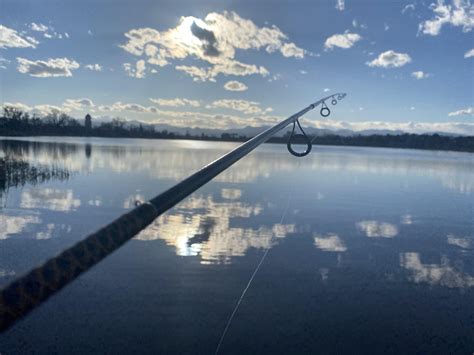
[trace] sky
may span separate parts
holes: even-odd
[[[51,109],[59,109],[78,119],[89,113],[94,117],[112,117],[178,126],[226,129],[273,124],[325,96],[340,92],[348,93],[347,97],[333,109],[330,117],[323,119],[315,109],[301,120],[304,125],[332,129],[401,129],[411,132],[440,131],[474,135],[474,6],[470,0],[383,0],[241,1],[156,0],[44,1],[0,0],[0,104],[13,105],[37,115],[47,114]]]

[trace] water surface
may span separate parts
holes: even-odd
[[[213,353],[232,310],[265,251],[270,249],[231,323],[220,352],[225,353],[472,353],[474,349],[474,161],[473,154],[391,149],[316,146],[310,156],[298,159],[288,154],[284,145],[263,145],[160,218],[113,255],[80,278],[0,338],[0,354],[67,352],[81,354],[86,352],[127,353]],[[236,146],[232,143],[125,139],[46,138],[0,139],[0,278],[0,287],[142,202],[149,199]]]

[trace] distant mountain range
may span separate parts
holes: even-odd
[[[263,126],[257,127],[249,126],[241,128],[236,128],[224,130],[221,129],[180,127],[164,124],[151,124],[135,120],[124,120],[126,127],[139,126],[140,124],[144,127],[154,127],[155,131],[161,131],[166,130],[174,133],[183,135],[187,133],[193,136],[199,136],[202,134],[209,136],[219,137],[222,133],[233,134],[240,136],[252,137],[270,127],[271,126]],[[340,129],[325,129],[310,127],[304,127],[306,133],[312,136],[337,135],[347,137],[357,135],[365,136],[374,135],[399,135],[407,133],[416,133],[412,131],[397,129],[368,129],[362,130]],[[416,134],[437,134],[447,136],[474,136],[474,125],[466,124],[464,128],[465,134],[459,133],[453,133],[440,130],[428,130],[424,131],[418,127]],[[112,121],[113,118],[105,116],[94,118],[93,125],[98,126],[103,123]],[[276,136],[283,136],[287,131],[291,131],[291,125],[285,130],[280,131]]]

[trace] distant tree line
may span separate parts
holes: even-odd
[[[139,124],[132,126],[127,126],[125,120],[117,119],[94,126],[84,125],[65,113],[54,110],[43,117],[33,116],[14,107],[3,107],[3,114],[0,118],[0,135],[9,136],[82,136],[168,139],[188,139],[218,141],[233,141],[238,142],[247,140],[251,137],[235,134],[223,133],[219,136],[200,135],[182,134],[166,131],[156,131],[153,126]],[[461,151],[474,152],[474,136],[450,136],[435,134],[406,134],[397,135],[387,135],[375,134],[366,136],[358,135],[349,136],[331,135],[320,136],[315,140],[315,144],[328,145],[361,146],[401,148]],[[269,140],[270,143],[287,143],[290,132],[282,137],[274,137]]]

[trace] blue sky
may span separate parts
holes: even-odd
[[[473,66],[474,62],[474,6],[467,0],[426,1],[332,0],[304,1],[74,1],[38,1],[2,0],[0,11],[0,102],[18,106],[40,115],[55,107],[80,118],[89,112],[94,116],[106,116],[191,127],[228,128],[272,124],[325,95],[341,91],[348,93],[348,97],[333,112],[330,119],[322,119],[316,111],[307,115],[304,124],[329,128],[399,128],[416,132],[435,130],[473,134],[474,96]]]

